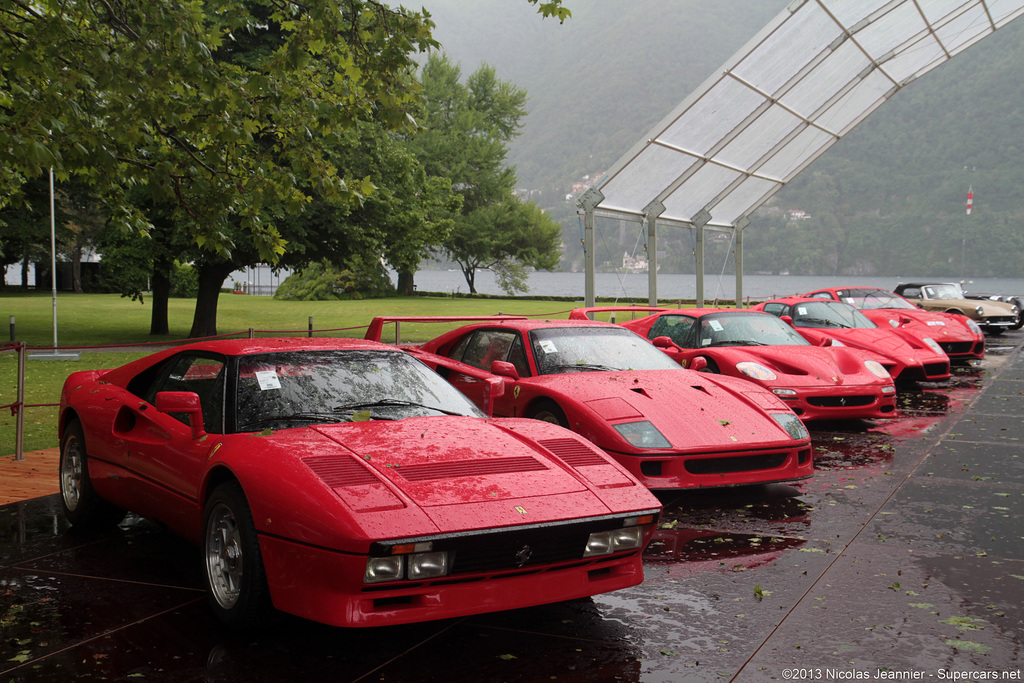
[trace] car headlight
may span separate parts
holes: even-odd
[[[777,375],[765,366],[755,362],[747,361],[736,363],[736,369],[743,374],[753,379],[764,381],[773,381],[778,379]]]
[[[896,389],[894,385],[889,385],[882,388],[882,395],[896,394]]]
[[[880,378],[889,379],[890,375],[882,364],[873,360],[868,360],[864,362],[864,364],[868,371]]]
[[[924,338],[923,341],[934,353],[944,354],[944,352],[940,345],[931,338]]]
[[[644,526],[635,526],[618,529],[593,533],[589,535],[583,557],[590,557],[610,554],[621,551],[640,548],[643,542]]]
[[[968,318],[964,318],[964,322],[966,326],[970,329],[972,333],[980,335],[984,334],[981,328],[973,319]]]
[[[637,448],[670,448],[671,444],[649,420],[614,425],[614,429],[631,445]]]
[[[389,555],[368,557],[364,574],[364,583],[371,584],[406,579],[415,581],[446,576],[449,571],[449,553],[441,551],[433,551],[432,541],[391,546]]]
[[[771,391],[776,395],[785,398],[791,398],[797,396],[797,391],[793,389],[785,388],[775,388]]]
[[[410,555],[407,562],[408,568],[407,576],[411,580],[418,580],[431,578],[435,578],[447,575],[448,571],[448,558],[447,553],[441,552],[430,552]]]
[[[977,306],[975,310],[975,312],[979,317],[983,316],[984,312],[984,310],[982,306]]]
[[[1012,308],[1013,314],[1016,315],[1019,313],[1019,308],[1015,305],[1013,305]]]
[[[792,413],[770,413],[771,417],[794,439],[801,440],[809,438],[809,433],[804,425],[796,415]]]
[[[364,583],[375,583],[398,580],[402,578],[404,574],[404,556],[389,556],[387,557],[372,557],[368,558],[364,576]]]

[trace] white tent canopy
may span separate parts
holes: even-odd
[[[594,306],[594,219],[602,218],[636,221],[646,225],[649,266],[649,301],[657,304],[657,227],[667,225],[695,230],[698,306],[703,305],[703,241],[705,229],[732,232],[735,240],[737,302],[742,298],[742,233],[752,212],[900,89],[1024,13],[1024,0],[796,0],[612,166],[598,185],[589,189],[578,202],[584,221],[584,245],[586,253],[586,305]]]

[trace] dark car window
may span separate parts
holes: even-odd
[[[529,366],[521,336],[514,331],[504,330],[482,329],[467,335],[448,356],[454,360],[458,360],[471,366],[490,371],[492,362],[496,360],[513,363],[521,377],[530,376]]]
[[[781,317],[781,316],[790,314],[788,305],[780,303],[766,303],[763,308],[764,312]]]
[[[240,357],[238,362],[235,410],[236,431],[242,432],[295,427],[312,424],[380,420],[398,420],[409,417],[451,414],[479,416],[483,415],[466,397],[419,361],[403,351],[336,350],[256,354]]]
[[[199,396],[201,405],[205,430],[210,433],[222,433],[224,421],[225,364],[222,359],[193,354],[182,354],[171,359],[166,371],[160,374],[155,382],[149,385],[141,396],[150,403],[155,403],[156,393],[164,391],[194,392]],[[172,417],[186,424],[188,420],[187,415],[171,413]]]
[[[648,338],[653,340],[658,337],[667,336],[676,344],[684,348],[694,348],[695,342],[693,331],[695,321],[692,317],[676,314],[667,314],[658,317],[649,330]]]
[[[769,345],[773,346],[792,345],[808,345],[807,340],[777,317],[758,312],[733,311],[703,316],[700,320],[699,343],[700,347],[718,346],[748,346]]]

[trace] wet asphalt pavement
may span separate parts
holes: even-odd
[[[68,535],[56,495],[0,507],[0,681],[130,680],[151,681],[514,681],[1021,680],[1024,667],[1024,377],[1024,330],[989,339],[987,358],[978,368],[957,367],[953,380],[900,391],[900,417],[885,421],[814,425],[815,478],[801,483],[661,496],[666,508],[660,529],[645,554],[646,580],[641,586],[602,596],[530,609],[424,624],[366,630],[337,629],[289,618],[259,636],[240,636],[221,627],[207,610],[201,590],[200,552],[144,520],[131,519],[115,532],[93,536]]]

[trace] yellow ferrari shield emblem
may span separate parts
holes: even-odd
[[[513,398],[516,399],[518,398],[520,391],[521,386],[515,386],[513,390]]]

